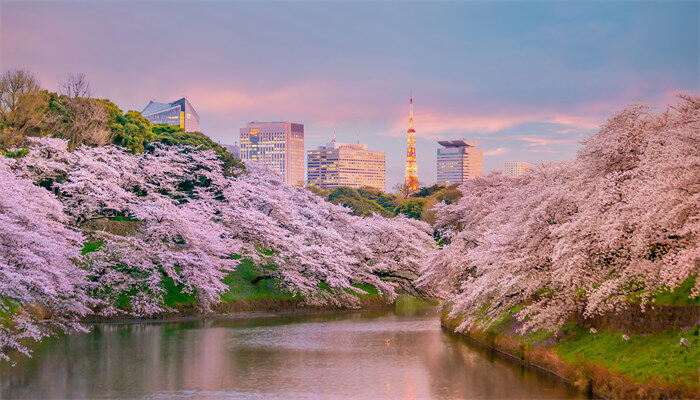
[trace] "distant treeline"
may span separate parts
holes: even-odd
[[[417,192],[410,194],[403,193],[397,194],[385,193],[369,187],[365,187],[357,189],[348,187],[340,187],[330,190],[323,190],[309,185],[309,189],[334,204],[339,204],[349,207],[353,210],[352,214],[362,216],[370,216],[374,213],[387,217],[391,217],[401,214],[414,219],[422,220],[431,224],[435,221],[435,215],[431,208],[436,204],[442,202],[450,204],[458,201],[462,195],[455,185],[446,186],[436,184],[420,188]]]

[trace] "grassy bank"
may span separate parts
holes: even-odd
[[[610,371],[624,376],[634,383],[673,387],[685,390],[699,392],[698,381],[700,377],[698,373],[698,365],[700,358],[700,327],[684,330],[677,328],[662,332],[646,334],[630,334],[628,340],[623,340],[620,333],[607,331],[598,331],[595,335],[587,329],[580,328],[571,336],[556,345],[556,350],[563,360],[572,364],[584,366],[588,364],[597,365]],[[680,342],[682,338],[688,340],[688,344],[683,346]]]
[[[264,311],[273,311],[303,309],[328,308],[324,307],[309,306],[302,295],[296,295],[285,289],[280,280],[271,276],[277,266],[270,264],[256,264],[251,260],[234,254],[233,258],[241,260],[240,264],[226,275],[221,281],[229,288],[220,295],[220,302],[214,305],[214,313],[221,313]],[[160,286],[164,289],[163,301],[160,305],[170,310],[158,316],[167,317],[178,315],[190,315],[199,313],[199,303],[196,294],[185,291],[169,277],[163,275]],[[367,284],[354,285],[366,293],[357,293],[348,289],[347,293],[358,298],[359,306],[385,305],[389,302],[381,296],[375,287]],[[81,253],[85,254],[96,251],[103,245],[102,241],[88,241],[83,248]],[[127,312],[130,308],[128,295],[120,296],[117,306]],[[113,219],[104,221],[110,229],[124,228],[115,224],[134,223],[133,221],[117,221]],[[257,250],[264,256],[272,255],[272,250],[262,248]],[[88,317],[90,321],[97,317]]]
[[[700,358],[700,329],[697,325],[689,328],[676,327],[662,331],[642,334],[626,334],[627,341],[620,332],[599,329],[592,331],[588,325],[569,323],[558,333],[540,331],[526,335],[519,335],[515,330],[516,322],[511,314],[506,316],[487,329],[471,329],[460,334],[478,344],[501,352],[517,362],[557,375],[584,392],[592,393],[605,398],[633,398],[642,399],[657,398],[699,398],[700,394],[698,366]],[[442,325],[452,332],[460,322],[460,318],[448,319],[446,311],[442,317]],[[681,345],[681,338],[686,339],[687,343]]]

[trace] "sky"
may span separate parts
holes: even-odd
[[[419,180],[427,185],[436,181],[436,140],[463,139],[478,141],[484,149],[484,171],[501,170],[506,161],[549,162],[574,158],[581,139],[591,134],[615,112],[632,103],[643,102],[662,110],[680,93],[699,94],[699,2],[677,2],[514,2],[293,2],[193,2],[131,1],[17,2],[0,0],[0,69],[25,68],[35,72],[45,89],[54,90],[67,74],[85,72],[96,97],[109,98],[125,110],[142,110],[150,100],[168,102],[187,95],[199,114],[201,130],[215,140],[228,145],[239,141],[239,128],[251,121],[287,121],[304,123],[307,150],[332,141],[334,128],[339,142],[354,142],[357,137],[371,149],[386,152],[388,190],[403,179],[410,90],[414,93],[417,160]]]

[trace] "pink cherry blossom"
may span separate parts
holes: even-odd
[[[419,283],[452,304],[452,315],[462,314],[464,322],[458,329],[487,324],[516,305],[526,305],[517,316],[522,322],[522,330],[559,328],[573,313],[585,318],[631,305],[627,297],[634,292],[642,298],[639,307],[644,308],[649,297],[663,288],[672,289],[691,276],[698,275],[700,255],[698,240],[700,226],[700,97],[683,96],[677,106],[657,115],[644,105],[634,105],[616,114],[594,135],[586,139],[574,160],[543,165],[518,178],[511,178],[495,173],[469,181],[461,186],[463,196],[457,204],[435,206],[439,220],[435,226],[451,243],[434,252],[422,273]],[[700,294],[697,280],[694,295]]]

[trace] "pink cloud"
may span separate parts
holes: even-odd
[[[226,117],[232,114],[250,116],[249,119],[262,118],[291,119],[325,127],[360,122],[368,122],[377,127],[379,136],[400,137],[405,134],[408,123],[407,105],[391,99],[390,91],[382,89],[379,82],[375,93],[369,93],[355,85],[348,83],[317,80],[311,80],[292,84],[270,90],[251,87],[246,84],[235,89],[216,86],[211,84],[191,86],[185,91],[199,109]],[[483,105],[484,112],[474,111],[462,112],[418,105],[415,117],[415,127],[419,137],[431,140],[443,138],[445,134],[486,135],[526,123],[542,123],[560,126],[556,133],[563,135],[574,135],[593,132],[614,112],[624,107],[629,101],[628,92],[608,99],[580,103],[566,108],[534,105],[525,107],[506,106],[494,107]],[[532,146],[543,146],[559,143],[570,143],[576,140],[525,137],[520,139]],[[675,93],[680,92],[675,90],[662,93],[651,105],[659,104],[660,100],[672,102]]]
[[[551,148],[536,148],[532,149],[527,149],[523,150],[526,152],[539,153],[559,153],[559,151]]]
[[[230,89],[200,85],[187,88],[186,93],[197,105],[198,109],[224,115],[232,113],[250,115],[259,115],[263,113],[271,117],[300,120],[311,120],[317,124],[328,125],[369,118],[381,118],[385,113],[385,108],[375,106],[362,100],[360,93],[352,93],[355,88],[332,82],[320,81],[307,81],[270,90],[250,88],[242,89]]]
[[[527,142],[529,146],[544,146],[554,144],[560,144],[571,143],[575,141],[574,139],[559,139],[555,138],[533,137],[518,137],[515,139]]]
[[[484,154],[486,156],[493,156],[506,154],[510,152],[510,149],[501,147],[498,148],[494,150],[485,151]]]
[[[446,112],[438,110],[422,110],[416,114],[415,121],[416,129],[420,136],[432,139],[439,139],[446,133],[462,133],[472,135],[477,134],[486,135],[526,123],[547,123],[563,125],[572,132],[589,131],[598,127],[602,118],[595,116],[589,116],[572,114],[570,115],[552,112],[545,109],[521,109],[513,111],[505,110],[497,112],[473,114],[461,114]],[[393,130],[387,135],[394,136],[402,134],[407,124],[406,117],[395,121]]]

